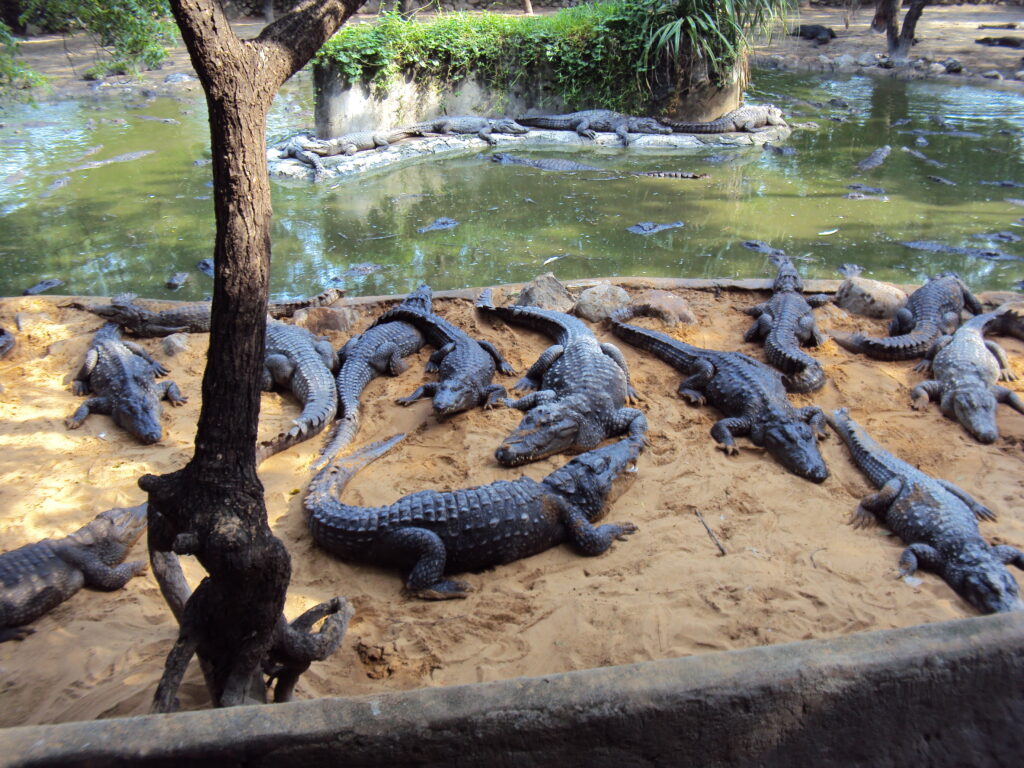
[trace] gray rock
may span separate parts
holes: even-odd
[[[630,302],[630,297],[623,288],[606,283],[601,284],[584,290],[579,297],[574,310],[576,314],[592,322],[599,322],[607,319],[612,312],[625,306]]]
[[[189,345],[189,335],[186,333],[175,333],[163,338],[161,342],[161,348],[165,354],[172,357],[187,350]]]
[[[891,284],[860,277],[851,277],[843,281],[836,294],[835,304],[851,313],[876,318],[891,318],[906,303],[907,295],[902,290]]]
[[[293,322],[317,335],[321,335],[327,331],[333,331],[350,332],[354,324],[358,319],[358,313],[350,307],[335,308],[331,307],[318,307],[295,311]]]
[[[875,54],[869,53],[864,53],[857,57],[856,63],[863,67],[871,67],[876,66],[878,60]]]
[[[1000,80],[1004,79],[1003,75],[997,70],[989,70],[981,73],[981,77],[988,79]]]
[[[834,59],[834,63],[836,67],[847,67],[852,66],[856,63],[856,59],[851,54],[841,54]]]
[[[1024,80],[1024,69],[1015,72],[1014,77],[1017,80]]]
[[[952,74],[958,74],[963,71],[963,67],[960,61],[951,57],[944,60],[942,63],[947,73]]]
[[[646,314],[652,315],[668,325],[673,326],[681,323],[692,324],[697,322],[696,317],[685,299],[669,291],[658,289],[650,289],[636,296],[631,302],[631,306],[643,308]]]
[[[550,271],[535,278],[523,288],[514,303],[518,305],[536,306],[546,309],[568,313],[572,311],[575,304],[575,300],[566,288]]]
[[[946,68],[942,63],[934,62],[928,65],[928,73],[932,75],[941,75],[948,73]]]
[[[172,73],[164,78],[164,83],[169,84],[174,84],[192,82],[196,80],[196,78],[186,73]]]

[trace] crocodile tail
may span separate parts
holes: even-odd
[[[271,439],[257,444],[256,457],[257,464],[276,454],[288,449],[315,436],[323,430],[336,411],[337,405],[336,398],[327,398],[320,401],[311,401],[305,405],[302,412],[293,422],[293,426],[286,432],[281,432]]]
[[[859,334],[852,335],[830,332],[830,334],[840,346],[850,351],[864,354],[872,358],[889,361],[905,360],[924,356],[939,334],[933,328],[919,328],[907,334],[884,338],[877,338]]]
[[[327,496],[338,497],[348,483],[356,473],[378,458],[384,455],[407,436],[403,432],[385,440],[372,443],[348,455],[334,458],[315,475],[308,488],[308,494],[305,501],[306,510],[315,512],[318,500]]]
[[[315,470],[320,470],[345,448],[351,443],[358,431],[359,425],[359,412],[357,403],[355,408],[346,409],[344,416],[337,420],[327,443],[322,450],[321,454],[311,467]]]
[[[563,343],[571,336],[589,333],[589,329],[578,319],[565,313],[530,305],[518,305],[494,306],[491,297],[491,289],[486,289],[477,300],[476,308],[493,313],[507,322],[521,324],[539,331]]]
[[[277,319],[291,316],[300,309],[308,309],[329,306],[344,296],[345,290],[337,288],[330,288],[312,297],[291,302],[273,303],[268,304],[268,314]]]
[[[820,364],[812,360],[812,364],[808,365],[798,373],[783,375],[783,382],[787,391],[794,393],[806,393],[819,390],[824,386],[826,379],[824,371]]]
[[[689,369],[698,357],[697,350],[689,345],[674,339],[664,333],[612,320],[612,332],[630,344],[653,354],[677,369],[685,371]]]
[[[707,123],[694,123],[675,121],[662,120],[661,122],[671,128],[674,132],[681,133],[718,133],[726,131],[724,127],[719,121],[714,121]]]

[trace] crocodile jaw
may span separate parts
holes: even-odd
[[[528,412],[514,432],[507,437],[495,452],[496,461],[505,466],[519,466],[569,449],[574,443],[579,431],[579,425],[576,420],[568,416],[551,418],[554,414],[541,406]]]

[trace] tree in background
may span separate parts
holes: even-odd
[[[887,36],[887,43],[888,53],[890,57],[899,59],[906,58],[914,41],[914,37],[916,26],[929,0],[912,0],[903,21],[902,31],[899,26],[899,13],[901,0],[877,0],[875,7],[875,14],[871,26],[872,31],[880,33],[884,31]]]

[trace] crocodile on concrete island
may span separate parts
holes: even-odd
[[[874,516],[900,537],[907,546],[899,560],[900,577],[913,574],[919,567],[937,574],[965,600],[984,613],[1024,610],[1017,583],[1005,566],[1010,563],[1024,570],[1024,553],[1009,545],[990,546],[980,535],[976,518],[995,520],[995,514],[952,483],[929,476],[885,450],[858,424],[850,418],[844,407],[825,417],[848,445],[854,461],[879,491],[862,499],[851,521],[857,526],[869,523]]]
[[[689,375],[679,386],[679,394],[693,405],[701,405],[708,401],[728,416],[712,426],[711,436],[727,455],[739,453],[734,436],[748,435],[755,445],[762,446],[792,473],[815,482],[823,482],[829,475],[817,445],[817,437],[826,437],[824,413],[816,405],[795,409],[787,398],[781,374],[772,368],[741,353],[705,349],[686,344],[660,332],[622,322],[632,316],[636,308],[629,307],[612,315],[612,332],[629,343],[651,353]]]
[[[608,110],[587,110],[568,114],[521,117],[517,119],[520,124],[531,127],[554,130],[570,130],[585,138],[596,139],[596,132],[612,132],[618,135],[626,147],[631,143],[630,133],[658,134],[668,135],[673,131],[653,118],[631,116]]]
[[[78,395],[93,394],[64,422],[69,429],[77,429],[91,413],[109,414],[114,422],[145,444],[155,444],[162,436],[160,400],[166,398],[173,406],[181,405],[188,401],[173,381],[157,383],[156,378],[166,375],[168,371],[138,344],[120,339],[120,325],[108,322],[97,331],[86,354],[85,360],[72,383],[73,392]]]
[[[490,144],[495,144],[494,133],[517,135],[527,134],[528,130],[524,125],[510,118],[487,118],[472,116],[443,116],[430,120],[424,121],[402,129],[413,135],[423,135],[430,133],[445,135],[452,134],[473,134]]]
[[[405,438],[399,435],[333,461],[314,477],[304,502],[313,539],[318,545],[340,557],[407,569],[406,587],[413,596],[424,599],[464,598],[471,589],[465,582],[443,578],[446,573],[477,570],[507,563],[541,552],[569,540],[582,555],[595,556],[606,552],[616,539],[623,540],[638,529],[631,523],[595,525],[634,477],[633,469],[643,441],[627,438],[580,455],[538,482],[527,477],[447,492],[427,490],[408,495],[387,506],[370,508],[346,505],[338,498],[352,475]]]
[[[387,148],[392,143],[411,136],[414,132],[410,129],[399,128],[390,130],[376,131],[365,131],[346,134],[331,139],[323,140],[318,143],[310,142],[308,151],[320,156],[352,155],[356,152]]]
[[[951,336],[943,336],[934,344],[925,360],[917,366],[917,370],[931,371],[935,378],[920,383],[910,392],[914,409],[922,409],[932,400],[937,400],[944,415],[959,421],[969,433],[982,443],[993,443],[999,435],[996,419],[996,406],[998,402],[1006,403],[1019,412],[1024,413],[1024,401],[1017,393],[995,384],[999,380],[1014,380],[1005,351],[997,344],[984,338],[986,327],[1001,320],[995,312],[977,316],[966,322]]]
[[[145,570],[146,560],[123,563],[127,553],[146,529],[148,503],[134,507],[109,509],[101,513],[85,526],[62,538],[37,541],[0,555],[0,642],[22,639],[35,631],[25,626],[48,612],[86,586],[105,591],[120,589],[132,578]]]
[[[830,296],[820,294],[804,297],[802,279],[787,256],[772,258],[779,269],[773,285],[773,296],[769,301],[743,310],[757,319],[744,335],[744,341],[764,340],[765,353],[769,363],[784,373],[783,381],[790,392],[811,392],[819,389],[825,384],[825,375],[820,363],[802,350],[801,345],[818,346],[827,339],[817,328],[812,308],[821,306],[830,301]]]
[[[614,173],[620,172],[588,165],[565,159],[551,158],[532,159],[505,153],[495,153],[490,156],[492,161],[502,165],[517,165],[535,168],[542,170],[561,172],[584,171],[600,171]],[[677,171],[652,171],[648,172],[626,171],[626,175],[638,177],[660,178],[697,179],[707,178],[709,174]]]
[[[952,333],[958,327],[961,312],[966,308],[974,315],[983,313],[981,305],[958,275],[950,272],[941,274],[931,279],[911,294],[905,306],[899,309],[889,327],[890,338],[874,338],[860,334],[848,335],[832,331],[831,335],[838,344],[848,350],[865,354],[873,358],[892,361],[923,357],[941,335]]]
[[[787,126],[780,109],[772,104],[765,105],[744,105],[712,121],[700,123],[661,119],[661,123],[671,128],[672,132],[703,134],[735,132],[744,131],[754,133],[767,130],[773,126]]]

